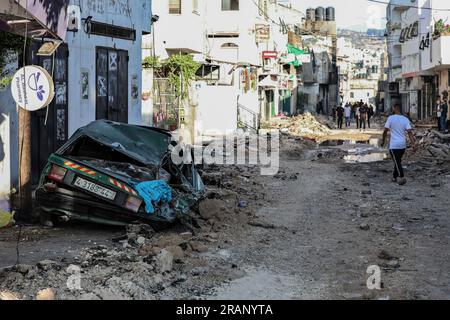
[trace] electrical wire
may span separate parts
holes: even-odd
[[[373,3],[384,4],[388,6],[396,6],[410,8],[420,9],[424,10],[441,11],[446,12],[450,12],[450,8],[441,8],[423,7],[411,5],[402,5],[394,3],[387,2],[379,0],[365,0]]]

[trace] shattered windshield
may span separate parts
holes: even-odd
[[[167,153],[171,138],[170,134],[149,128],[130,125],[101,120],[93,122],[85,127],[78,130],[67,144],[63,148],[58,151],[58,154],[63,154],[77,141],[83,137],[88,137],[103,145],[128,156],[145,165],[159,166],[165,154]]]

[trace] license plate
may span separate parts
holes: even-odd
[[[74,184],[76,186],[80,188],[100,196],[102,197],[113,201],[115,198],[117,194],[116,192],[110,190],[103,187],[99,185],[86,180],[82,178],[77,178]]]

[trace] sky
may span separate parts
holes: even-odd
[[[306,13],[306,9],[311,7],[315,8],[319,6],[326,7],[324,8],[331,6],[336,8],[336,15],[337,25],[339,29],[348,29],[358,31],[365,31],[368,29],[384,29],[386,26],[386,5],[370,2],[366,0],[291,0],[293,7]]]

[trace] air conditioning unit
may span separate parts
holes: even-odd
[[[80,6],[76,5],[72,5],[68,6],[68,25],[67,30],[69,31],[76,32],[81,29],[81,11]]]
[[[399,83],[397,82],[390,82],[388,86],[388,92],[391,94],[399,94]]]

